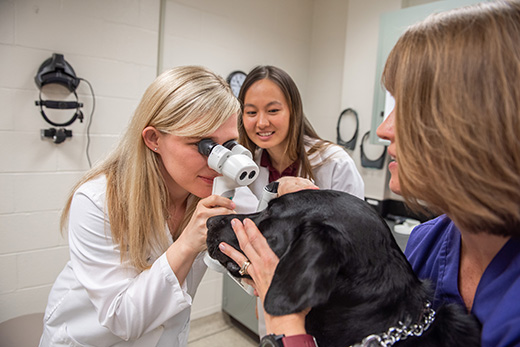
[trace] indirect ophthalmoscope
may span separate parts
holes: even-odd
[[[235,189],[239,187],[251,184],[257,177],[258,167],[252,159],[252,155],[250,151],[238,143],[234,140],[230,140],[221,145],[216,143],[210,139],[203,139],[198,144],[198,149],[200,153],[208,157],[208,166],[224,176],[214,178],[212,194],[224,196],[232,199],[234,197]],[[263,193],[256,211],[260,211],[266,208],[269,201],[277,196],[278,190],[278,182],[274,181],[264,187]]]
[[[209,139],[203,139],[198,144],[198,149],[200,153],[208,157],[208,166],[222,175],[215,178],[213,182],[212,194],[226,197],[231,199],[234,197],[236,188],[249,185],[257,178],[259,170],[255,162],[253,161],[251,152],[234,140],[227,141],[222,146]],[[212,258],[205,252],[204,257],[204,261],[208,267],[217,272],[226,273],[250,295],[253,295],[254,289],[239,278],[233,276],[217,261]]]
[[[217,172],[223,175],[215,178],[213,182],[213,187],[212,194],[227,197],[233,199],[236,188],[249,185],[257,178],[259,170],[255,162],[253,161],[251,152],[234,140],[230,140],[221,145],[216,143],[210,139],[203,139],[198,144],[198,149],[200,153],[208,157],[208,166]]]

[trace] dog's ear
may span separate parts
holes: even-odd
[[[345,254],[347,243],[346,235],[341,233],[333,227],[319,223],[304,223],[294,232],[299,234],[281,257],[270,286],[265,298],[264,307],[267,313],[274,315],[283,315],[302,311],[306,308],[319,305],[327,301],[335,284],[336,277],[340,267],[345,260]]]

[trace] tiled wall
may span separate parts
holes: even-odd
[[[155,78],[157,55],[159,0],[118,1],[0,0],[0,128],[0,322],[19,315],[43,311],[52,284],[68,259],[67,241],[60,233],[58,225],[60,213],[69,190],[73,184],[88,168],[85,152],[86,142],[86,123],[76,122],[67,129],[73,130],[73,137],[60,145],[40,140],[40,129],[51,127],[43,119],[34,103],[38,96],[38,90],[34,82],[34,77],[41,63],[55,52],[63,54],[78,76],[91,81],[96,95],[96,109],[91,128],[91,146],[90,155],[93,161],[98,160],[113,147],[125,126],[146,86]],[[86,84],[82,81],[77,90],[87,122],[92,106],[92,97]],[[63,99],[70,97],[65,90],[50,85],[46,91]],[[65,118],[70,118],[74,112],[69,110],[67,114]]]

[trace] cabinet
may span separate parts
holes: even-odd
[[[256,334],[258,334],[258,321],[256,317],[256,307],[257,297],[248,294],[232,279],[226,274],[224,276],[223,285],[222,310],[238,321],[243,325]]]

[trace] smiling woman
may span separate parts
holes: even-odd
[[[364,198],[364,183],[351,157],[340,147],[320,138],[304,114],[300,93],[293,79],[282,69],[272,66],[258,66],[248,73],[240,91],[239,98],[243,105],[243,115],[238,119],[239,141],[254,154],[255,160],[260,168],[259,178],[249,187],[260,198],[265,185],[284,176],[297,176],[311,179],[320,188],[334,189],[348,192],[361,198]]]
[[[110,156],[87,173],[74,187],[62,215],[62,228],[69,233],[70,260],[55,282],[49,297],[40,346],[75,345],[114,346],[186,346],[192,299],[206,269],[201,253],[206,247],[206,221],[210,216],[233,213],[238,204],[224,197],[211,195],[213,180],[218,174],[207,166],[207,158],[198,152],[198,142],[203,138],[210,138],[219,143],[238,138],[236,122],[240,107],[228,84],[219,76],[203,67],[185,66],[164,72],[148,87],[119,145]]]
[[[266,185],[285,176],[293,176],[311,179],[319,188],[332,189],[347,192],[360,198],[364,199],[364,183],[353,160],[343,148],[320,138],[304,114],[303,105],[299,91],[293,79],[282,69],[272,66],[257,66],[247,76],[238,95],[243,107],[243,113],[239,120],[239,141],[254,154],[254,158],[259,167],[258,178],[249,187],[260,200]],[[264,322],[261,308],[259,314],[259,335],[265,334]]]

